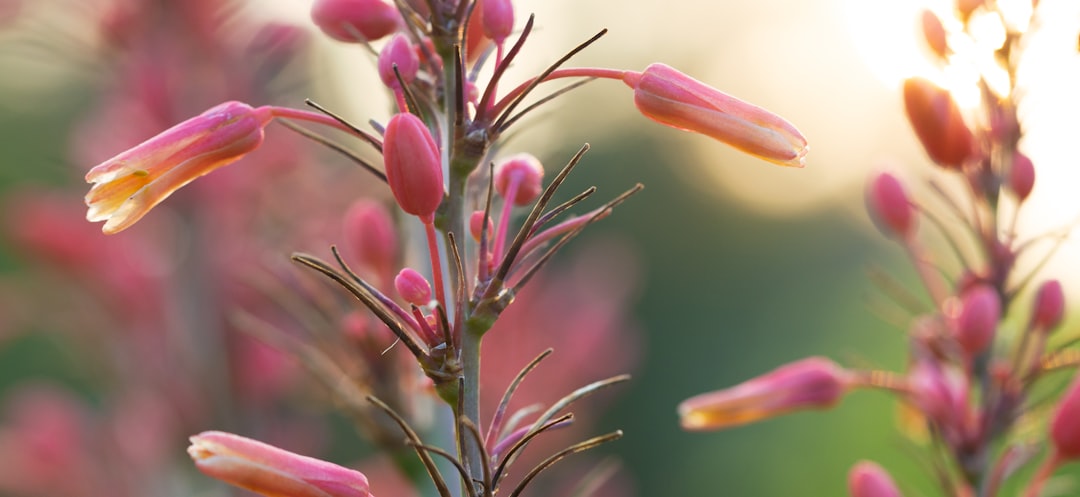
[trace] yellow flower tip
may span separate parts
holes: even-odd
[[[105,234],[116,233],[130,227],[154,207],[178,189],[199,177],[238,160],[259,146],[263,138],[263,128],[271,118],[268,112],[237,102],[226,102],[177,125],[91,169],[86,175],[85,180],[93,185],[84,199],[88,208],[87,219],[92,222],[107,221],[102,229]]]

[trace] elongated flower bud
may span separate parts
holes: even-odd
[[[514,12],[511,0],[484,0],[481,5],[482,11],[482,15],[481,22],[483,30],[485,36],[499,43],[500,43],[512,33],[514,22]]]
[[[240,102],[231,101],[218,105],[197,116],[180,123],[135,147],[116,156],[92,168],[85,176],[86,181],[94,184],[84,198],[88,207],[87,218],[90,222],[107,221],[101,230],[109,235],[128,228],[175,191],[197,178],[238,160],[257,148],[263,141],[263,128],[271,119],[270,114]]]
[[[402,34],[397,34],[386,44],[380,52],[378,60],[379,75],[384,85],[392,89],[398,89],[400,85],[394,70],[395,65],[403,81],[408,84],[414,80],[419,69],[419,59],[406,35]]]
[[[962,297],[960,310],[954,331],[954,335],[957,341],[967,353],[973,356],[985,350],[993,341],[1000,316],[1000,300],[996,291],[991,287],[984,285],[980,285],[964,293]]]
[[[944,167],[959,168],[974,154],[974,139],[961,114],[959,108],[949,92],[922,78],[912,78],[905,81],[903,90],[906,112],[913,129],[931,159]]]
[[[783,166],[803,167],[808,150],[807,141],[794,126],[782,118],[764,109],[721,92],[666,65],[657,63],[648,66],[643,73],[627,72],[623,81],[634,90],[635,103],[640,112],[650,119],[669,126],[706,135],[746,153]]]
[[[860,461],[849,471],[848,486],[851,497],[902,497],[895,483],[888,473],[879,465],[871,461]]]
[[[542,181],[544,170],[540,161],[530,154],[525,153],[509,157],[497,165],[494,172],[495,176],[494,180],[496,191],[505,198],[509,195],[513,196],[506,200],[518,206],[527,205],[537,198],[542,189]],[[516,190],[510,193],[511,185],[515,186]]]
[[[1030,194],[1033,188],[1035,179],[1035,171],[1033,163],[1030,158],[1019,151],[1014,153],[1012,165],[1009,171],[1007,186],[1016,196],[1019,201],[1024,201]]]
[[[1063,460],[1073,460],[1080,459],[1080,422],[1076,422],[1080,417],[1080,375],[1078,375],[1060,401],[1052,421],[1050,439],[1059,457]]]
[[[837,403],[852,383],[850,373],[829,360],[821,357],[811,357],[784,365],[766,374],[727,389],[698,395],[682,402],[678,408],[683,428],[689,430],[718,430],[741,425],[799,410],[828,408]]]
[[[312,21],[327,35],[337,40],[345,42],[363,42],[377,40],[396,31],[402,22],[400,14],[395,7],[380,0],[315,0],[311,12]]]
[[[870,184],[867,191],[867,199],[873,219],[878,222],[878,227],[887,235],[893,235],[903,239],[912,235],[916,224],[915,209],[911,204],[902,184],[895,176],[887,173],[881,173]]]
[[[229,433],[210,431],[191,437],[191,445],[187,450],[197,467],[205,474],[245,489],[270,497],[370,497],[367,479],[362,473],[324,461],[292,453],[264,443]]]
[[[1041,285],[1035,297],[1032,319],[1032,327],[1045,333],[1049,332],[1058,326],[1062,320],[1064,311],[1064,298],[1061,283],[1057,280],[1048,280]]]
[[[444,193],[440,153],[437,145],[423,121],[409,113],[399,113],[392,117],[385,129],[383,154],[387,180],[398,205],[407,213],[420,217],[423,222],[428,223],[433,220],[434,213],[443,199]]]
[[[928,9],[924,9],[921,14],[921,20],[922,30],[924,38],[932,52],[938,57],[943,60],[948,56],[948,48],[945,29],[939,17],[933,12]]]
[[[427,305],[431,301],[432,291],[430,284],[423,275],[411,268],[403,268],[395,278],[394,282],[395,288],[399,295],[407,302],[419,306]]]

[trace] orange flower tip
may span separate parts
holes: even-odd
[[[199,177],[238,160],[258,147],[263,139],[263,127],[273,118],[267,108],[255,109],[243,103],[233,101],[223,103],[177,125],[91,169],[85,176],[86,181],[94,184],[84,198],[88,208],[87,219],[92,222],[107,221],[101,230],[107,234],[116,233],[132,225],[173,192]]]
[[[623,81],[634,90],[635,105],[643,115],[661,124],[711,137],[743,152],[775,164],[790,167],[804,167],[809,148],[806,138],[790,122],[767,110],[724,93],[668,66],[656,63],[649,66],[641,73],[629,72],[623,73]]]
[[[789,363],[763,375],[727,389],[702,394],[686,400],[678,406],[682,428],[693,431],[716,430],[743,425],[794,411],[809,409],[822,409],[834,406],[854,384],[852,374],[829,360],[821,357],[813,357]]]

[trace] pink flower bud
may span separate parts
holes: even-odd
[[[385,130],[383,156],[387,179],[391,190],[398,204],[405,212],[420,217],[423,222],[430,223],[444,196],[443,179],[440,153],[435,141],[421,119],[409,113],[399,113],[391,118]]]
[[[887,472],[877,464],[871,461],[860,461],[850,471],[848,479],[848,486],[851,497],[898,497],[902,496],[893,480]]]
[[[1050,430],[1050,438],[1058,456],[1063,460],[1071,460],[1080,459],[1080,422],[1076,422],[1080,417],[1080,375],[1078,375],[1060,401],[1053,418]]]
[[[484,225],[485,214],[483,210],[479,210],[474,212],[470,215],[469,224],[470,233],[474,239],[474,240],[479,241],[481,236]],[[487,231],[489,239],[494,232],[493,223],[489,217],[487,220]]]
[[[903,90],[906,112],[913,129],[931,159],[944,167],[959,168],[974,154],[974,140],[971,132],[966,125],[958,107],[949,92],[922,78],[912,78],[905,81]]]
[[[921,16],[921,21],[923,36],[929,47],[934,54],[943,60],[948,56],[948,48],[945,29],[941,21],[938,16],[928,9],[923,9]]]
[[[400,85],[394,70],[395,64],[403,82],[409,84],[414,80],[419,69],[419,59],[406,35],[398,33],[381,50],[378,59],[378,66],[380,77],[387,87],[393,89],[399,89]]]
[[[967,418],[968,410],[968,382],[964,375],[955,370],[947,369],[934,360],[920,359],[911,367],[906,380],[912,403],[928,418],[947,430],[953,427],[962,427]]]
[[[257,148],[263,142],[263,128],[271,119],[269,113],[232,100],[216,106],[195,117],[176,125],[139,145],[92,168],[85,176],[86,181],[94,184],[84,198],[88,207],[87,218],[90,222],[107,221],[101,230],[107,234],[116,233],[132,225],[173,192],[199,177],[238,160]]]
[[[640,112],[650,119],[675,128],[700,133],[725,143],[741,151],[779,165],[803,168],[808,148],[806,140],[794,126],[782,118],[764,109],[721,92],[668,66],[659,63],[648,66],[643,73],[626,72],[623,81],[634,90],[635,103]]]
[[[540,161],[530,154],[522,153],[507,158],[496,166],[494,172],[495,176],[494,181],[496,190],[500,196],[506,197],[512,195],[507,200],[518,206],[526,205],[535,200],[542,190],[542,181],[544,170]],[[513,185],[513,192],[510,191]]]
[[[1064,298],[1061,283],[1057,280],[1048,280],[1041,285],[1036,293],[1032,318],[1032,327],[1043,332],[1048,332],[1058,326],[1062,320],[1064,309]]]
[[[324,461],[292,453],[276,447],[229,433],[210,431],[189,438],[192,444],[187,450],[197,466],[203,473],[231,484],[266,496],[317,497],[370,497],[367,479],[362,473]]]
[[[887,173],[881,173],[871,182],[867,191],[867,199],[872,217],[877,223],[879,228],[887,235],[894,235],[900,238],[907,238],[913,234],[916,223],[915,210],[908,198],[903,186],[897,178]]]
[[[402,20],[397,8],[380,0],[315,0],[311,12],[312,21],[327,35],[337,40],[345,42],[356,42],[375,41],[397,30]]]
[[[395,288],[400,296],[407,302],[419,306],[427,305],[431,300],[432,292],[430,284],[423,275],[413,269],[406,267],[401,270],[395,278],[394,282]]]
[[[954,337],[964,350],[971,356],[977,355],[987,348],[993,341],[1000,316],[1000,300],[998,294],[992,287],[985,285],[979,285],[964,293],[961,298],[960,308],[954,328]]]
[[[393,221],[389,213],[380,203],[368,200],[359,200],[350,206],[344,216],[342,225],[344,247],[350,255],[349,259],[365,265],[389,276],[397,265],[398,251],[398,240]]]
[[[499,43],[500,43],[512,33],[514,22],[514,12],[511,0],[484,0],[481,5],[482,11],[481,21],[483,30],[485,36]]]
[[[821,357],[812,357],[785,365],[766,374],[727,389],[698,395],[682,402],[678,408],[683,428],[689,430],[717,430],[745,424],[803,409],[821,409],[830,407],[839,401],[851,384],[850,373],[829,360]]]
[[[1016,196],[1019,201],[1024,201],[1030,194],[1033,188],[1035,179],[1035,170],[1031,159],[1021,152],[1018,151],[1014,153],[1012,165],[1009,171],[1008,182],[1007,184],[1009,188]]]

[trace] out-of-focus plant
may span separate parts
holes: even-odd
[[[891,391],[903,404],[908,434],[932,454],[933,468],[944,495],[988,497],[1001,494],[1002,485],[1042,451],[1048,455],[1026,484],[1025,496],[1037,497],[1049,477],[1061,465],[1079,456],[1080,383],[1074,382],[1050,410],[1040,399],[1047,389],[1040,384],[1052,371],[1075,368],[1080,361],[1069,345],[1075,337],[1054,337],[1063,319],[1065,303],[1060,283],[1056,279],[1037,280],[1039,271],[1061,238],[1059,233],[1023,240],[1016,233],[1017,216],[1032,192],[1037,168],[1021,149],[1024,128],[1018,113],[1026,94],[1020,82],[1027,39],[1041,22],[1037,1],[1030,12],[1007,8],[997,2],[958,1],[946,17],[927,10],[922,15],[923,34],[932,54],[943,69],[954,64],[978,68],[979,107],[964,110],[948,90],[925,78],[908,79],[902,87],[907,118],[927,155],[938,167],[935,175],[957,179],[963,188],[951,189],[937,177],[928,181],[928,193],[935,200],[918,203],[898,177],[885,171],[872,178],[866,189],[867,207],[880,230],[908,252],[927,298],[922,300],[893,281],[885,287],[908,314],[909,368],[901,372],[846,370],[821,358],[800,360],[742,384],[689,399],[679,407],[684,427],[693,430],[723,429],[795,410],[832,407],[853,386]],[[899,496],[899,488],[879,465],[862,461],[851,470],[848,487],[854,497]],[[984,54],[971,47],[988,47],[977,26],[1000,26],[1001,42]],[[944,241],[942,253],[935,253],[924,241],[929,231]],[[1046,430],[1031,430],[1032,423],[1046,423]],[[959,262],[954,270],[944,265],[951,259]]]

